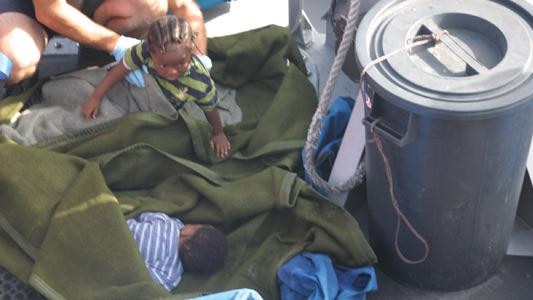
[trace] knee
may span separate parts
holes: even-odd
[[[10,76],[8,80],[8,84],[12,83],[16,83],[24,79],[32,76],[35,72],[45,45],[47,37],[44,31],[35,21],[30,19],[25,16],[18,14],[10,15],[10,13],[4,13],[0,19],[0,50],[13,61],[13,65]]]
[[[32,76],[36,71],[41,57],[41,53],[36,47],[32,48],[26,47],[19,50],[15,52],[7,51],[0,50],[13,60],[13,64],[11,72],[7,82],[9,84],[14,84]]]

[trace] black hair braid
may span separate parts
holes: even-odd
[[[187,33],[186,28],[185,28],[187,23],[184,21],[180,19],[178,23],[178,27],[179,31],[178,36],[178,42],[181,43],[184,39]]]
[[[153,49],[159,49],[164,52],[165,52],[189,40],[194,44],[194,35],[191,27],[187,22],[172,15],[167,15],[160,18],[151,25],[148,31],[147,39],[149,47]]]

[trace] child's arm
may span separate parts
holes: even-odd
[[[106,75],[102,81],[98,84],[93,92],[89,97],[82,105],[82,114],[85,119],[96,118],[100,105],[101,99],[107,92],[110,88],[114,86],[117,82],[121,81],[130,71],[124,65],[122,61],[113,66],[109,72]]]
[[[221,119],[217,109],[212,110],[214,111],[208,112],[204,112],[208,121],[211,125],[213,129],[213,136],[211,140],[211,145],[215,152],[217,156],[222,158],[227,156],[231,149],[231,145],[223,130]]]

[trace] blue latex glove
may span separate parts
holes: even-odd
[[[8,58],[5,54],[0,51],[0,99],[1,101],[4,97],[6,92],[5,83],[10,75],[10,74],[12,67],[12,62],[10,58]]]
[[[211,71],[212,67],[212,62],[210,58],[206,55],[200,54],[202,55],[197,55],[198,58],[203,65],[209,73]]]
[[[141,42],[138,39],[124,36],[120,36],[112,52],[111,53],[114,57],[117,62],[121,62],[122,59],[127,49]],[[145,84],[142,72],[140,69],[138,69],[131,72],[126,76],[126,80],[131,84],[138,87],[143,88],[145,87]]]
[[[7,80],[7,79],[10,75],[10,74],[12,67],[13,64],[10,58],[6,56],[3,52],[0,52],[0,80]]]

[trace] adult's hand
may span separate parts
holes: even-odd
[[[116,61],[120,63],[127,49],[141,42],[138,39],[124,36],[120,36],[112,52],[111,53],[114,57]],[[126,80],[131,84],[141,88],[145,87],[145,83],[141,69],[136,70],[132,71],[126,75]]]

